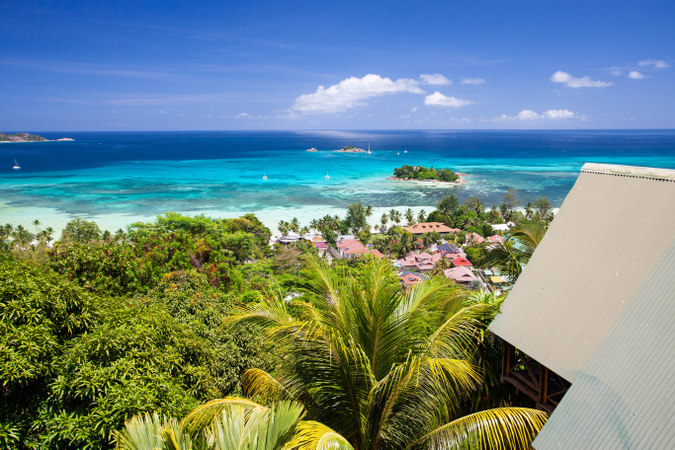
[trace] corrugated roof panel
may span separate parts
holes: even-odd
[[[654,267],[613,327],[574,380],[570,389],[559,404],[534,442],[534,447],[538,449],[562,448],[567,449],[596,448],[667,449],[675,447],[675,360],[674,356],[675,338],[675,242]]]
[[[656,171],[649,169],[596,165],[585,166],[542,241],[502,307],[502,311],[489,326],[492,331],[533,358],[571,382],[618,318],[675,237],[675,171]],[[653,178],[655,172],[660,178]]]

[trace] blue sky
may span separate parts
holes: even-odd
[[[418,2],[214,1],[96,2],[4,0],[0,4],[0,49],[0,131],[70,130],[321,129],[675,128],[675,3],[667,1],[618,1]]]

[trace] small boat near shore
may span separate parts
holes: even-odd
[[[15,158],[14,163],[14,164],[12,168],[14,170],[20,170],[21,168],[17,161],[16,160]]]

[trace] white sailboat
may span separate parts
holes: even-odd
[[[13,170],[17,170],[21,169],[20,165],[18,163],[15,158],[14,163],[14,164],[12,168]]]
[[[404,153],[408,153],[406,148],[404,151]]]
[[[265,172],[262,178],[264,182],[265,180],[266,182],[267,178],[266,173]]]
[[[325,178],[325,180],[329,180],[330,178],[328,174],[328,173],[327,171]]]
[[[367,154],[371,154],[372,153],[371,151],[370,144],[369,142],[368,147]]]

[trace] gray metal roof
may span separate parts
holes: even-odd
[[[673,354],[675,339],[675,247],[675,242],[659,260],[582,370],[574,379],[571,387],[553,413],[533,444],[536,449],[560,448],[565,449],[597,448],[618,449],[671,449],[675,444],[675,359]],[[672,209],[674,204],[662,206]]]
[[[572,383],[582,369],[669,247],[675,240],[675,171],[594,164],[586,164],[539,246],[503,305],[502,311],[489,327],[492,331]]]

